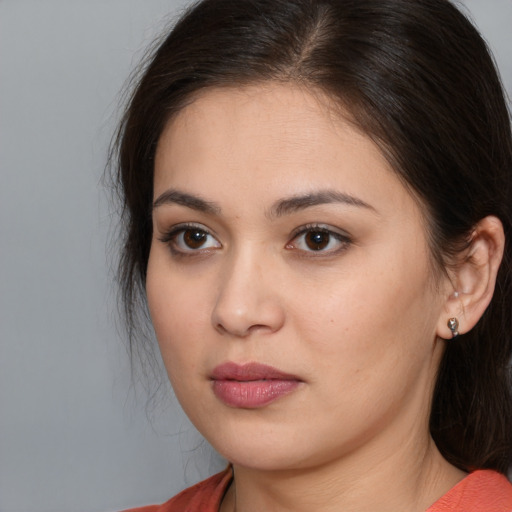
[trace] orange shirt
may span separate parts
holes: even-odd
[[[502,474],[489,470],[479,470],[470,474],[456,485],[446,494],[429,507],[426,512],[512,512],[512,484]]]
[[[127,510],[123,512],[218,512],[221,503],[225,493],[229,486],[233,478],[231,465],[226,470],[198,483],[195,485],[186,489],[162,505],[155,505],[139,508]]]
[[[479,470],[470,474],[432,505],[426,512],[512,512],[512,484],[502,475],[492,470]],[[225,470],[185,490],[167,502],[161,505],[155,505],[124,511],[127,512],[218,512],[223,497],[232,480],[232,472],[230,466]]]

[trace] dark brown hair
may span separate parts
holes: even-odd
[[[512,391],[510,362],[512,353],[512,283],[511,279],[512,203],[512,140],[509,115],[500,80],[486,45],[472,24],[447,0],[204,0],[191,7],[154,51],[137,82],[113,146],[112,161],[116,163],[116,179],[121,192],[125,235],[120,275],[130,337],[135,337],[136,316],[144,288],[152,231],[153,162],[156,146],[165,124],[199,91],[209,87],[237,86],[271,80],[298,84],[325,93],[351,114],[357,125],[378,144],[400,178],[424,204],[433,259],[438,269],[446,268],[448,258],[459,250],[477,222],[489,214],[502,220],[506,237],[505,253],[492,303],[475,329],[447,344],[438,375],[430,421],[431,433],[445,458],[462,469],[493,468],[505,473],[512,460]]]

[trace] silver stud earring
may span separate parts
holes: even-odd
[[[458,319],[454,317],[455,318],[450,318],[447,323],[447,325],[450,330],[452,334],[452,339],[457,337],[459,334],[458,330],[459,324]]]

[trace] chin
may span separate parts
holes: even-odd
[[[338,452],[332,448],[314,442],[315,437],[314,433],[302,432],[297,432],[297,426],[290,428],[266,425],[257,425],[252,428],[246,426],[232,429],[227,427],[222,429],[222,436],[207,430],[202,432],[218,453],[235,466],[262,471],[284,471],[311,468],[327,462]],[[318,437],[316,441],[322,441]]]
[[[273,447],[264,448],[257,446],[231,446],[226,448],[222,454],[229,462],[235,466],[261,471],[287,471],[291,470],[304,469],[315,465],[312,460],[304,454],[298,454],[296,447],[289,450],[284,447]]]

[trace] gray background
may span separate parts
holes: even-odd
[[[180,489],[218,469],[223,464],[198,437],[172,398],[158,402],[156,409],[147,410],[145,389],[131,381],[127,354],[115,324],[115,304],[107,255],[111,230],[111,215],[107,195],[100,184],[108,143],[115,124],[120,88],[146,46],[185,2],[166,0],[0,0],[0,512],[114,511],[126,507],[164,501]],[[465,1],[494,51],[509,95],[512,90],[512,0],[470,0]]]

